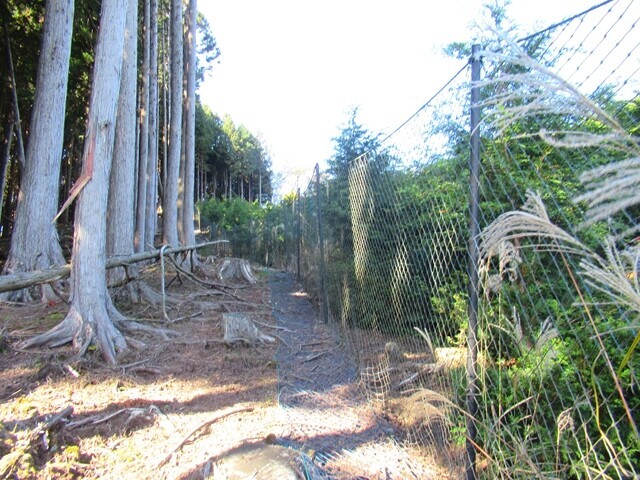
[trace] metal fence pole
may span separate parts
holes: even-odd
[[[296,198],[296,263],[296,277],[298,281],[300,281],[301,269],[301,226],[300,195],[300,188],[298,188]]]
[[[319,164],[316,164],[316,184],[317,206],[318,237],[320,269],[319,276],[320,274],[319,294],[321,298],[322,313],[322,317],[325,323],[328,323],[328,307],[326,289],[326,277],[324,243],[324,239],[322,221],[321,194],[320,183],[320,175]]]
[[[467,404],[468,416],[466,422],[467,434],[466,449],[467,453],[466,464],[466,480],[476,480],[476,450],[475,446],[476,436],[476,418],[478,407],[477,400],[478,390],[476,369],[478,352],[477,341],[478,297],[478,260],[479,208],[479,186],[480,144],[479,125],[480,121],[479,90],[477,83],[480,79],[481,61],[479,54],[479,45],[473,45],[470,62],[471,66],[471,81],[470,148],[470,177],[469,182],[470,194],[469,213],[470,217],[469,262],[468,271],[469,275],[468,336],[467,340],[468,346],[467,371],[468,384],[467,391]]]

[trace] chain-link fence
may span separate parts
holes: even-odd
[[[475,49],[470,62],[433,98],[375,150],[352,160],[346,169],[323,174],[317,167],[306,189],[286,206],[288,216],[279,220],[287,240],[271,251],[271,261],[296,273],[309,293],[316,299],[326,320],[339,325],[359,367],[361,382],[374,406],[397,425],[400,439],[432,453],[469,478],[637,478],[640,474],[638,347],[640,338],[639,237],[640,136],[638,1],[609,1],[517,42],[497,32]],[[480,79],[470,83],[472,69]]]

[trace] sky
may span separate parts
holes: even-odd
[[[371,132],[390,133],[421,106],[463,66],[464,61],[447,58],[442,52],[444,46],[454,41],[470,41],[477,35],[477,26],[486,24],[485,0],[326,0],[319,2],[296,0],[200,0],[198,7],[208,20],[221,52],[219,62],[199,89],[201,100],[220,116],[229,114],[236,124],[243,124],[261,139],[270,152],[273,171],[281,178],[280,193],[286,193],[306,184],[315,163],[324,164],[334,151],[332,139],[338,135],[353,108],[358,108],[358,121]],[[585,10],[599,1],[595,0],[513,0],[506,13],[525,35]]]

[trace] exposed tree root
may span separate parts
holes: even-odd
[[[157,291],[144,281],[138,279],[134,279],[116,289],[112,289],[114,295],[117,300],[121,302],[136,304],[143,303],[155,307],[162,305],[163,295]],[[169,305],[173,305],[177,303],[177,300],[170,296],[165,296],[165,304]]]
[[[60,424],[64,424],[73,412],[72,406],[68,406],[62,411],[39,424],[26,435],[15,447],[12,451],[0,458],[0,478],[18,478],[15,470],[25,455],[29,455],[39,448],[47,448],[48,443],[45,439],[49,436],[51,430],[57,428]]]
[[[47,270],[54,266],[61,265],[65,265],[66,261],[63,256],[59,244],[56,248],[50,247],[48,252],[42,252],[34,258],[24,259],[14,256],[8,259],[3,272],[4,275],[16,275],[39,270]],[[57,292],[67,290],[67,282],[60,279],[52,285],[48,284],[35,285],[20,289],[0,293],[0,300],[7,301],[25,303],[32,303],[40,301],[44,303],[51,301],[58,301],[61,297]]]
[[[140,332],[147,333],[159,336],[164,340],[167,340],[178,335],[178,333],[173,330],[153,327],[134,321],[127,320],[122,322],[118,322],[118,326],[122,328],[122,330],[129,332]]]
[[[189,433],[185,438],[162,459],[158,464],[156,468],[160,468],[170,460],[173,454],[182,448],[196,433],[204,428],[209,426],[218,421],[231,415],[244,412],[249,412],[253,411],[255,407],[251,406],[238,407],[232,408],[220,413],[209,420],[200,425]]]
[[[75,303],[72,304],[66,317],[61,323],[44,333],[21,342],[17,347],[23,349],[42,346],[54,348],[71,342],[78,351],[78,356],[83,356],[90,345],[95,345],[99,348],[107,362],[114,365],[117,363],[117,352],[125,350],[129,343],[134,343],[133,347],[138,349],[141,345],[138,341],[131,339],[126,339],[122,332],[142,332],[157,335],[166,340],[178,333],[170,330],[152,327],[128,319],[118,312],[108,297],[106,302],[97,301],[83,307],[85,314],[81,315]]]

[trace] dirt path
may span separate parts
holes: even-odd
[[[319,392],[329,390],[336,385],[352,383],[356,377],[356,369],[344,343],[334,329],[320,321],[317,309],[295,281],[292,275],[280,272],[270,275],[271,300],[277,327],[281,330],[280,337],[286,342],[279,345],[276,355],[278,370],[279,398],[281,405],[292,406],[298,403],[297,395],[300,391]]]
[[[305,452],[312,451],[317,465],[321,465],[325,473],[336,479],[411,479],[450,478],[448,473],[418,451],[403,447],[394,440],[395,427],[381,415],[377,415],[364,396],[358,383],[357,372],[353,357],[334,326],[321,322],[317,309],[290,274],[274,273],[270,277],[271,299],[279,333],[286,344],[279,345],[277,353],[279,404],[287,427],[281,434],[282,443]]]
[[[364,442],[383,437],[385,433],[376,421],[357,388],[355,366],[337,331],[319,319],[317,309],[290,274],[276,273],[270,277],[271,298],[279,334],[284,342],[280,344],[276,353],[279,403],[290,426],[290,430],[283,440],[303,450],[309,448],[326,456],[334,454],[342,449],[351,449]]]

